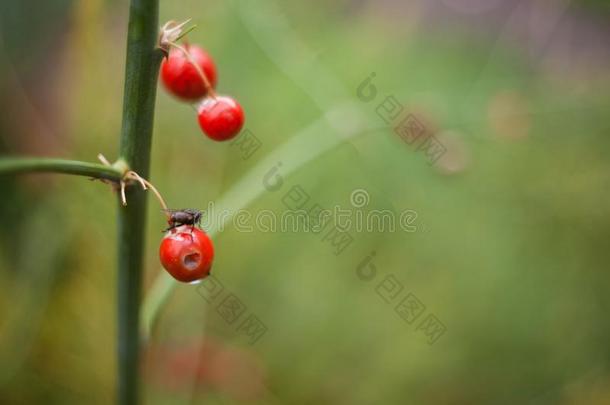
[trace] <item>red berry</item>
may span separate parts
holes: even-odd
[[[201,128],[208,137],[214,140],[221,141],[227,140],[236,136],[242,128],[244,121],[244,113],[241,107],[233,98],[226,96],[219,96],[214,98],[208,98],[202,101],[198,110],[198,120]]]
[[[160,260],[164,268],[176,279],[183,282],[193,282],[204,278],[209,275],[214,255],[214,251],[212,243],[210,239],[205,232],[197,228],[193,228],[189,225],[185,225],[171,230],[166,234],[161,243],[159,252]]]
[[[161,78],[166,88],[170,93],[183,100],[194,101],[207,96],[208,90],[201,76],[195,67],[187,58],[181,50],[175,48],[170,51],[169,56],[163,63],[161,67]],[[184,48],[186,49],[205,75],[212,87],[215,87],[217,82],[217,76],[215,64],[207,52],[198,46],[194,45],[185,45]]]

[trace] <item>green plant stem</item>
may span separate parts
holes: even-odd
[[[150,153],[158,72],[163,53],[156,47],[158,34],[158,0],[131,0],[130,4],[124,93],[122,130],[119,155],[133,171],[145,178],[149,178]],[[130,187],[127,191],[127,207],[122,207],[119,201],[118,226],[118,354],[118,404],[138,404],[139,392],[139,316],[142,282],[145,229],[146,201],[144,192],[138,187]]]
[[[121,171],[117,168],[101,164],[53,158],[15,158],[8,157],[4,158],[0,158],[0,175],[11,174],[16,174],[36,172],[45,172],[60,173],[78,175],[118,182],[122,176]]]

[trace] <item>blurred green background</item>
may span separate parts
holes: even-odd
[[[266,209],[279,215],[287,209],[281,199],[297,185],[319,206],[350,208],[353,190],[366,190],[369,210],[416,211],[415,232],[349,232],[354,241],[338,256],[327,239],[310,232],[240,232],[230,224],[215,236],[214,276],[225,288],[211,304],[202,297],[202,286],[179,285],[164,306],[143,355],[144,402],[152,404],[610,404],[609,252],[610,210],[610,113],[610,11],[605,1],[422,0],[413,2],[352,0],[296,2],[265,0],[218,2],[161,0],[160,21],[191,19],[199,26],[188,38],[203,45],[215,59],[219,72],[219,91],[237,97],[246,112],[246,125],[262,145],[248,160],[237,145],[213,142],[202,136],[192,108],[171,98],[160,86],[155,121],[151,179],[172,206],[205,208],[231,191],[234,204],[246,203],[253,189],[258,198],[245,207],[254,215]],[[115,399],[115,198],[107,185],[77,177],[37,175],[0,179],[0,404],[107,404]],[[0,11],[0,152],[5,155],[59,156],[95,162],[97,153],[116,158],[120,126],[127,13],[127,1],[1,1]],[[389,96],[395,96],[407,113],[413,113],[448,150],[435,164],[400,138],[375,110]],[[146,288],[161,274],[157,251],[165,221],[151,198],[148,225]],[[266,190],[260,177],[239,184],[241,177],[281,162],[285,169],[302,154],[318,156],[283,178],[281,190]],[[405,297],[416,297],[426,309],[414,322],[405,322],[395,310]],[[222,317],[222,301],[237,296],[245,312],[231,324]],[[265,332],[254,344],[239,326],[252,314],[264,324]],[[374,71],[375,100],[358,100],[357,88]],[[443,333],[430,336],[422,322],[432,316],[443,324]],[[310,137],[307,150],[277,148],[300,137]],[[370,281],[357,276],[364,263],[377,272]],[[315,140],[339,142],[326,152]],[[343,140],[344,129],[358,135]]]

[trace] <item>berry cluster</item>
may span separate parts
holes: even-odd
[[[211,139],[218,141],[228,140],[236,136],[242,128],[244,121],[244,113],[240,105],[232,97],[216,95],[215,90],[217,82],[217,71],[214,61],[206,51],[197,45],[187,44],[182,46],[174,45],[161,67],[161,79],[166,89],[178,99],[188,102],[199,102],[197,110],[199,124],[204,133]]]
[[[188,21],[178,24],[171,20],[161,28],[159,46],[165,53],[166,57],[161,66],[161,80],[168,92],[180,100],[190,103],[197,103],[198,121],[203,132],[211,139],[218,141],[229,140],[238,134],[244,124],[244,113],[240,105],[231,97],[216,94],[215,90],[218,80],[217,69],[211,56],[200,46],[186,43],[182,46],[175,42],[185,35],[183,28]],[[202,215],[201,211],[194,209],[168,209],[165,202],[154,186],[138,176],[136,180],[141,182],[143,188],[150,188],[158,198],[167,216],[169,227],[160,245],[159,254],[161,263],[171,276],[182,282],[197,282],[210,274],[214,253],[213,245],[208,235],[199,227]]]

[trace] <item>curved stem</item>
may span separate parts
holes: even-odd
[[[149,178],[149,168],[153,121],[158,72],[163,55],[162,51],[156,47],[158,34],[158,0],[130,0],[130,6],[127,45],[122,130],[119,155],[131,169],[145,178]],[[123,207],[119,198],[118,217],[118,338],[118,404],[138,404],[139,384],[138,371],[140,366],[139,340],[138,336],[145,232],[146,200],[144,191],[137,187],[130,187],[126,191],[129,204]]]
[[[108,180],[116,182],[120,181],[123,174],[119,169],[101,164],[54,158],[38,158],[34,157],[28,158],[16,158],[6,157],[0,159],[0,175],[29,173],[38,172],[45,172],[69,174],[85,176],[93,178]]]
[[[137,174],[136,172],[132,171],[127,171],[126,177],[134,180],[140,183],[143,189],[146,190],[150,189],[153,193],[157,199],[160,204],[162,209],[166,214],[168,221],[170,217],[169,212],[169,208],[167,204],[162,196],[156,187],[151,183]]]
[[[330,111],[328,115],[317,120],[299,132],[260,161],[253,167],[224,194],[219,200],[215,201],[214,212],[221,213],[229,213],[219,218],[208,218],[210,225],[206,230],[211,238],[223,229],[237,211],[244,208],[265,193],[270,192],[264,185],[264,179],[272,172],[273,168],[277,169],[274,180],[281,187],[285,177],[307,164],[316,158],[342,144],[363,136],[373,134],[388,129],[366,122],[361,126],[342,128],[338,123],[350,121],[345,117],[357,117],[362,115],[362,111],[355,103],[347,102],[336,107]],[[142,340],[147,341],[151,334],[160,310],[171,294],[177,283],[174,279],[161,272],[157,277],[145,299],[142,314]],[[334,132],[340,136],[328,136]]]

